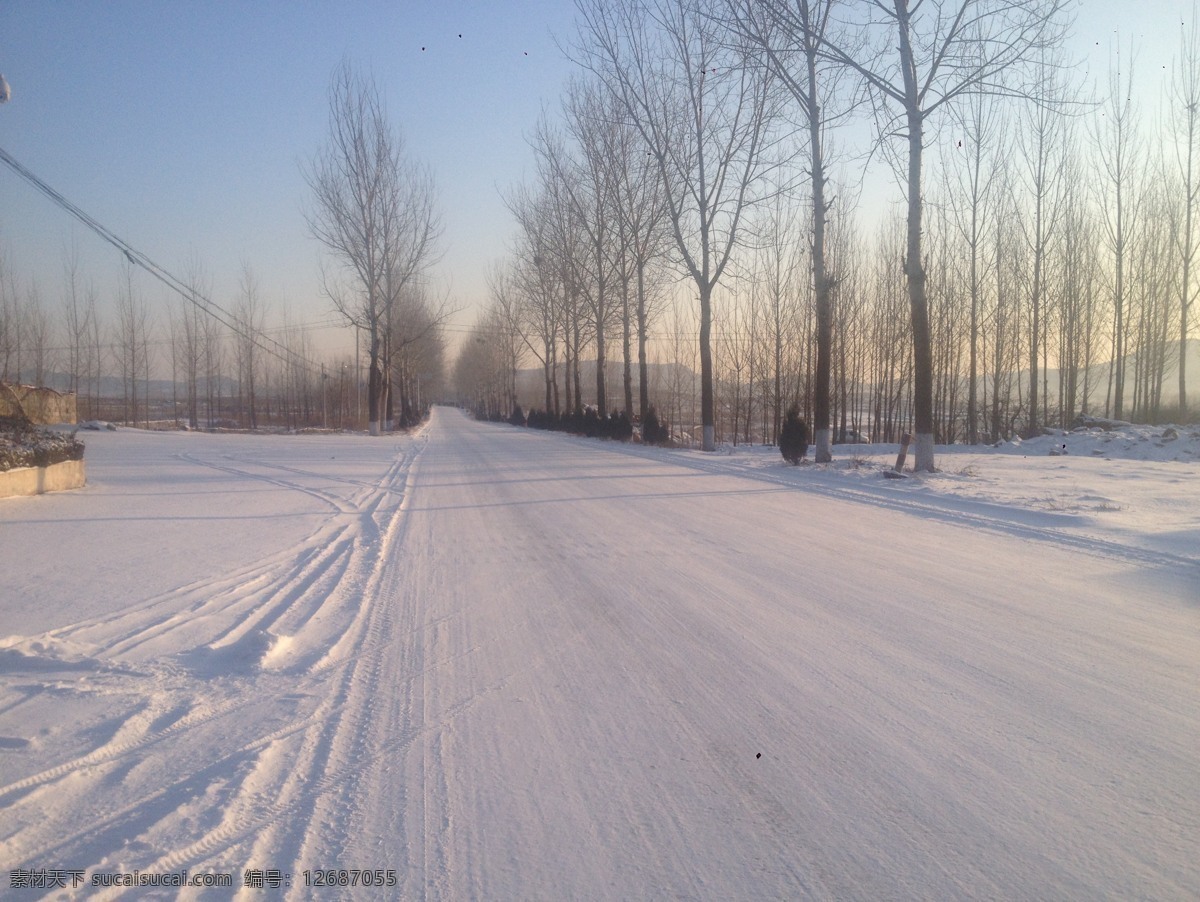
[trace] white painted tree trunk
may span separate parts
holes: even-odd
[[[814,460],[819,463],[830,462],[832,459],[832,429],[828,428],[820,428],[815,430],[814,435]]]
[[[915,438],[915,450],[914,469],[919,472],[933,472],[937,469],[934,464],[934,437],[932,433],[916,433]]]

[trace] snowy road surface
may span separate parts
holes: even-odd
[[[569,899],[1200,898],[1200,599],[1196,558],[1131,542],[1092,540],[1019,519],[1001,529],[927,504],[913,511],[862,491],[806,490],[803,475],[723,471],[712,456],[662,453],[478,423],[440,408],[421,435],[403,439],[100,435],[88,451],[92,484],[80,493],[1,503],[0,522],[13,571],[0,614],[0,869],[72,868],[86,873],[233,873],[234,889],[164,890],[164,897],[266,897],[242,886],[247,870],[280,872],[296,898]],[[307,888],[303,873],[335,868],[394,871],[396,886],[383,890]],[[48,541],[86,567],[85,577],[32,559]],[[76,896],[145,898],[145,891],[86,888]]]

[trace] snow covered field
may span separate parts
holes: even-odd
[[[773,448],[705,454],[608,444],[474,422],[444,408],[414,437],[218,435],[124,431],[86,435],[89,487],[73,493],[0,501],[0,897],[241,898],[646,899],[838,898],[1184,899],[1200,897],[1200,429],[1164,442],[1161,428],[1053,437],[992,450],[941,450],[939,474],[886,481],[896,447],[839,448],[836,465],[785,467]],[[183,871],[202,880],[229,873],[232,886],[152,889],[93,886],[122,875],[154,878]],[[58,870],[69,888],[20,890],[12,883]]]

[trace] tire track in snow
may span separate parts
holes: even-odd
[[[213,582],[195,584],[138,606],[143,629],[136,629],[134,613],[124,612],[118,636],[111,636],[112,621],[98,618],[53,631],[56,642],[109,635],[101,656],[110,660],[135,657],[141,648],[168,640],[174,631],[194,631],[198,613],[229,620],[215,641],[191,652],[235,647],[244,637],[263,633],[284,622],[302,632],[327,603],[331,587],[343,587],[335,602],[354,611],[345,624],[358,638],[343,656],[330,657],[328,649],[317,647],[306,659],[288,662],[289,679],[261,667],[270,662],[270,649],[230,676],[217,672],[217,660],[207,672],[189,652],[150,659],[138,671],[125,671],[124,684],[106,689],[108,695],[143,695],[148,682],[158,703],[137,722],[128,715],[116,735],[84,754],[0,788],[0,807],[22,806],[34,792],[68,780],[98,786],[113,769],[126,774],[141,761],[173,759],[171,750],[202,729],[217,727],[239,713],[249,690],[258,700],[257,709],[275,710],[281,701],[306,695],[326,697],[317,709],[249,741],[224,750],[218,760],[196,772],[186,769],[164,789],[145,793],[116,813],[80,818],[85,826],[69,831],[20,830],[3,842],[6,860],[19,861],[21,846],[29,853],[94,848],[97,834],[117,837],[131,825],[145,834],[176,817],[161,801],[197,785],[196,775],[227,784],[220,792],[223,811],[247,809],[250,813],[227,820],[169,860],[200,860],[246,836],[248,822],[256,832],[275,815],[302,805],[314,782],[301,780],[292,802],[285,796],[264,807],[261,794],[240,789],[259,771],[260,761],[275,748],[319,731],[336,738],[345,708],[356,699],[350,687],[358,685],[359,654],[383,646],[386,630],[363,611],[374,607],[371,590],[399,532],[404,507],[386,504],[403,496],[409,469],[425,442],[419,438],[394,459],[372,493],[337,514],[340,524],[319,528],[297,548]],[[315,777],[329,770],[319,746],[310,773]],[[337,786],[347,772],[334,772],[316,782],[327,789]],[[146,623],[145,613],[165,607],[175,609]],[[326,693],[331,680],[340,687],[331,697]]]
[[[404,533],[406,501],[402,501],[397,510],[378,527],[374,552],[360,562],[362,603],[346,635],[337,643],[346,653],[336,660],[325,660],[309,669],[309,683],[334,681],[333,687],[323,686],[324,701],[302,728],[295,730],[301,748],[273,770],[269,766],[261,778],[279,785],[265,805],[261,791],[240,792],[224,807],[229,813],[215,829],[192,844],[160,859],[154,867],[166,870],[203,863],[222,850],[256,837],[250,860],[267,863],[282,861],[296,862],[295,872],[311,856],[314,868],[328,866],[330,857],[321,853],[322,843],[313,836],[327,830],[327,822],[345,820],[347,787],[353,787],[363,765],[394,749],[372,750],[364,747],[373,704],[380,697],[378,677],[381,659],[394,642],[388,641],[393,619],[392,607],[379,598],[379,584]],[[392,469],[382,484],[386,492],[394,479],[405,478],[403,496],[407,500],[416,454]],[[373,518],[382,499],[383,491],[367,507]],[[284,738],[278,735],[260,753],[265,756]],[[319,817],[324,817],[319,828],[312,827]],[[316,845],[316,850],[309,854],[306,846]]]
[[[238,612],[238,608],[254,609],[280,596],[284,610],[295,597],[309,591],[326,572],[340,567],[347,570],[358,547],[378,542],[379,526],[374,522],[383,503],[395,493],[391,486],[410,464],[414,452],[410,447],[390,464],[375,492],[356,507],[330,503],[342,517],[322,524],[298,545],[218,579],[195,582],[131,608],[118,617],[102,616],[48,632],[49,640],[67,640],[95,645],[98,653],[108,657],[124,656],[150,640],[168,638],[180,628],[192,633],[197,620]],[[157,608],[169,609],[157,622],[146,624],[146,613]],[[307,487],[272,479],[273,484],[311,494]],[[129,621],[126,633],[111,637],[113,625]],[[220,468],[237,475],[258,478],[231,468]],[[236,624],[218,635],[236,633]],[[247,613],[240,623],[255,616]]]
[[[362,508],[365,499],[383,499],[387,493],[379,494],[380,485],[364,482],[360,480],[334,477],[267,460],[232,457],[230,459],[260,468],[297,476],[315,478],[328,482],[334,482],[356,487],[361,490],[351,496],[348,502],[354,509]],[[329,492],[331,498],[338,498]],[[252,477],[254,474],[245,474]]]
[[[184,452],[177,455],[179,459],[184,460],[197,466],[214,470],[243,479],[260,481],[276,487],[305,494],[325,504],[337,513],[351,513],[355,511],[354,505],[331,493],[303,485],[295,481],[256,472],[250,468],[284,469],[263,464],[257,460],[241,459],[233,455],[226,455],[223,459],[230,462],[222,463],[202,459],[192,452]],[[292,468],[290,473],[299,474],[303,472]]]
[[[214,649],[229,644],[254,629],[267,630],[286,614],[291,613],[294,620],[300,613],[295,606],[304,601],[302,623],[314,616],[351,566],[356,538],[351,527],[341,526],[324,531],[298,556],[266,573],[260,573],[251,580],[233,579],[228,587],[216,594],[194,592],[202,599],[171,615],[151,629],[140,630],[105,650],[116,657],[134,656],[143,646],[168,644],[177,633],[195,634],[199,622],[212,621],[217,633],[209,643]]]
[[[278,592],[282,583],[290,578],[295,582],[303,582],[306,574],[304,567],[310,561],[329,552],[329,546],[348,533],[356,542],[369,543],[377,538],[378,528],[374,521],[382,505],[392,494],[391,485],[410,462],[414,449],[408,448],[392,461],[373,492],[359,492],[349,503],[323,492],[314,495],[310,487],[280,479],[266,480],[278,487],[316,497],[340,515],[336,521],[322,523],[297,545],[218,578],[200,580],[131,607],[117,616],[103,615],[51,631],[46,636],[52,640],[65,639],[87,643],[94,633],[98,637],[90,643],[109,656],[121,654],[153,637],[156,625],[166,631],[181,625],[191,628],[196,619],[224,609],[230,604],[253,606],[260,598],[253,594],[260,585],[263,592]],[[212,465],[200,460],[195,454],[179,454],[177,458],[249,479],[262,479],[258,475],[227,465]],[[167,609],[156,623],[146,624],[146,613],[159,608]],[[127,633],[122,636],[111,636],[114,625],[129,623]]]
[[[363,813],[380,804],[372,790],[380,784],[379,771],[389,769],[424,733],[423,705],[424,677],[419,610],[425,600],[397,587],[407,583],[403,576],[419,565],[406,550],[410,522],[407,515],[413,483],[420,468],[419,457],[409,470],[400,515],[386,535],[365,593],[373,600],[361,613],[360,638],[339,643],[313,670],[329,667],[349,654],[356,661],[347,671],[338,688],[345,702],[336,719],[331,718],[323,737],[326,747],[319,793],[303,786],[301,792],[312,808],[295,848],[286,860],[297,861],[297,867],[321,868],[332,860],[344,861],[342,854],[360,836]],[[402,818],[395,823],[393,835],[404,849],[409,846]],[[391,788],[401,796],[399,807],[402,811],[408,802],[403,780],[391,781]],[[363,866],[378,867],[379,858]]]

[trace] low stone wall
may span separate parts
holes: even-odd
[[[61,462],[47,467],[28,467],[0,472],[0,498],[19,496],[27,496],[79,488],[86,484],[85,464],[83,460]]]
[[[76,396],[73,392],[61,393],[52,389],[4,382],[0,382],[0,416],[16,416],[22,413],[36,425],[75,424],[77,420]]]

